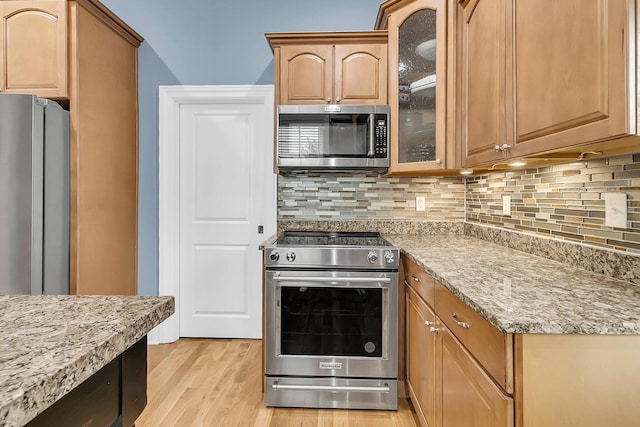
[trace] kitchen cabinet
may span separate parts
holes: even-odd
[[[438,386],[441,382],[440,373],[441,335],[435,332],[436,318],[434,313],[410,286],[406,290],[406,337],[408,344],[406,354],[406,381],[408,392],[421,424],[427,426],[435,426],[439,425],[438,419],[440,411],[436,410],[442,390]]]
[[[452,23],[453,14],[448,14],[449,2],[445,0],[389,0],[380,5],[376,27],[387,29],[389,34],[389,102],[391,110],[390,145],[390,162],[389,175],[417,175],[430,172],[441,173],[445,170],[455,168],[453,98],[453,85],[448,85],[448,77],[454,67],[453,42],[453,32],[447,29]]]
[[[550,0],[460,0],[457,8],[459,68],[459,148],[462,152],[462,166],[467,167],[492,164],[505,165],[512,159],[579,147],[595,142],[635,133],[635,111],[631,111],[635,95],[629,99],[629,90],[635,90],[629,70],[634,64],[629,34],[630,10],[627,2],[604,2],[573,0],[559,2]]]
[[[69,23],[70,102],[71,146],[71,292],[78,294],[137,294],[137,206],[138,148],[137,49],[143,38],[97,1],[68,1]]]
[[[137,49],[143,39],[97,0],[9,0],[0,2],[3,19],[0,36],[2,71],[2,91],[30,93],[57,100],[70,111],[70,290],[72,294],[137,294],[137,180],[138,155],[137,134]]]
[[[36,1],[6,0],[0,2],[0,12],[2,19],[0,37],[0,64],[3,78],[0,84],[0,91],[12,93],[33,93],[41,97],[60,99],[69,98],[68,85],[67,2],[63,0],[40,0]]]
[[[486,373],[483,368],[456,338],[448,328],[442,327],[440,332],[442,343],[442,427],[464,426],[485,427],[505,427],[514,425],[514,405],[513,398],[504,392]]]
[[[470,309],[407,257],[403,257],[404,273],[406,289],[406,381],[409,394],[421,424],[426,426],[458,427],[463,426],[512,427],[514,422],[513,377],[513,335],[501,333],[482,318],[473,316]]]
[[[265,33],[274,53],[276,104],[387,104],[387,31],[354,31],[343,32]]]

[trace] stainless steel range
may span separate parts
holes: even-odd
[[[301,231],[286,232],[272,244],[265,248],[266,320],[265,351],[265,405],[290,407],[381,409],[397,409],[397,324],[399,251],[376,233],[334,233]]]

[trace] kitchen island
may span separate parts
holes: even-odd
[[[79,411],[71,413],[79,424],[84,399],[89,399],[101,418],[115,421],[122,420],[125,425],[129,423],[123,412],[122,394],[132,393],[129,401],[137,405],[137,411],[145,405],[146,363],[146,335],[175,311],[173,297],[115,296],[52,296],[0,295],[0,412],[0,425],[7,427],[30,425],[47,425],[46,416],[60,416],[60,406],[71,403]],[[138,379],[131,383],[132,376]]]

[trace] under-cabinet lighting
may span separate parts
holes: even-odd
[[[517,167],[524,166],[528,163],[526,161],[518,160],[510,162],[507,164],[512,167]]]
[[[469,175],[473,173],[473,169],[463,169],[458,172],[462,175]]]

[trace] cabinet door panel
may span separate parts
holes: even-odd
[[[392,13],[388,20],[390,62],[389,95],[389,103],[392,109],[392,119],[396,124],[391,131],[391,162],[389,170],[391,174],[406,174],[411,172],[436,171],[447,169],[447,157],[454,153],[447,151],[447,131],[446,127],[447,103],[447,17],[446,2],[442,0],[419,0],[406,7]]]
[[[502,158],[502,154],[494,152],[494,146],[505,144],[504,114],[505,80],[505,7],[504,0],[476,0],[471,2],[463,9],[462,36],[462,79],[464,99],[463,106],[463,132],[465,156],[464,166],[471,166]]]
[[[0,3],[3,19],[2,35],[3,65],[3,90],[8,92],[25,93],[34,93],[39,96],[53,98],[67,98],[67,22],[65,1],[4,1]]]
[[[545,0],[519,0],[513,2],[514,32],[513,46],[516,105],[516,143],[511,155],[528,154],[605,138],[625,133],[625,59],[626,53],[624,45],[626,3],[601,0],[564,0],[560,2]]]
[[[280,84],[281,92],[281,102],[285,104],[318,104],[327,103],[327,98],[332,98],[333,78],[333,47],[328,45],[297,45],[295,46],[282,46],[281,51],[281,80]]]
[[[421,299],[411,287],[407,287],[406,301],[407,319],[406,323],[408,350],[407,355],[407,382],[411,399],[422,423],[428,426],[437,426],[438,398],[441,385],[438,376],[438,335],[430,331],[430,325],[435,325],[436,318],[434,313]]]
[[[335,75],[335,96],[340,98],[340,103],[361,104],[387,104],[386,86],[387,78],[387,46],[383,44],[368,44],[366,45],[336,45],[334,52],[336,64]]]
[[[442,409],[442,427],[512,427],[514,423],[514,410],[513,399],[497,387],[472,357],[447,329],[443,327],[442,334],[442,380],[443,384]]]

